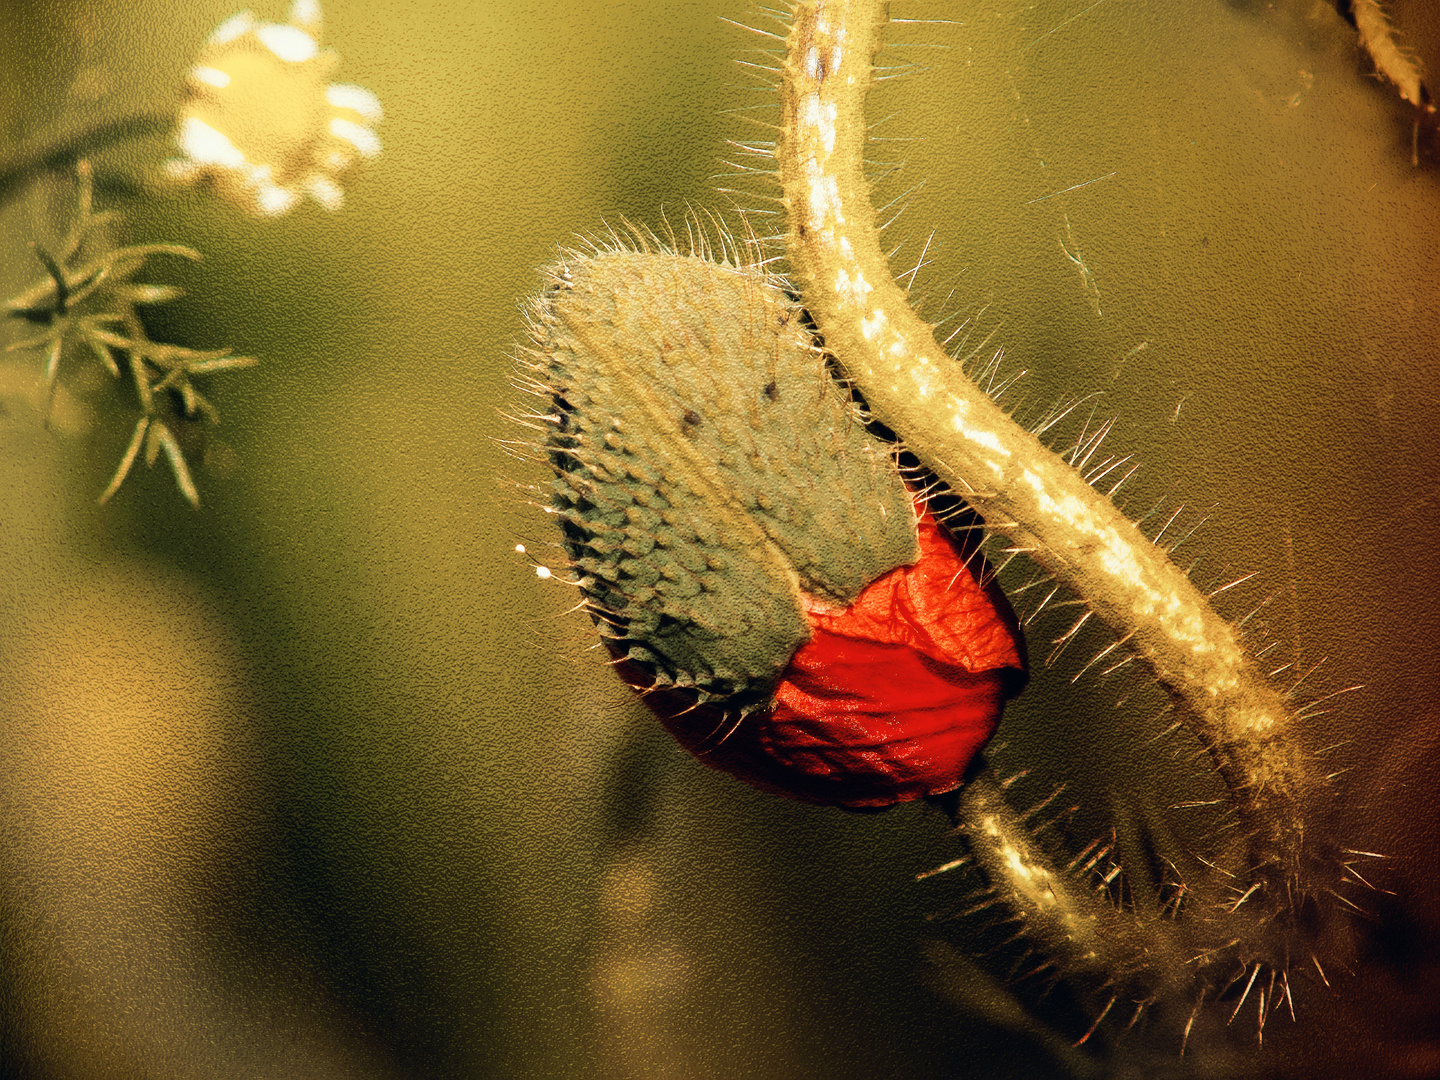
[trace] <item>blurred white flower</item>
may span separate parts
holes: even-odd
[[[183,182],[206,182],[247,209],[267,217],[286,213],[308,193],[327,210],[338,210],[345,199],[339,181],[356,164],[379,155],[380,143],[370,126],[382,120],[381,104],[371,92],[356,85],[327,83],[339,59],[333,51],[320,49],[321,12],[318,0],[295,0],[286,24],[258,22],[249,10],[231,17],[214,30],[188,76],[189,99],[181,112],[177,142],[183,156],[165,162],[168,175]]]

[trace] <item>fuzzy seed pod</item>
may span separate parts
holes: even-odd
[[[570,257],[549,272],[550,285],[531,308],[530,388],[550,397],[546,452],[555,474],[551,499],[575,577],[619,670],[687,751],[761,789],[809,802],[870,809],[953,789],[996,728],[1004,701],[1025,683],[1024,645],[1014,616],[976,551],[964,548],[905,486],[891,446],[869,434],[805,328],[802,310],[761,270],[662,252],[619,250]]]

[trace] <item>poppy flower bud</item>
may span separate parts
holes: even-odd
[[[622,661],[621,672],[632,685],[647,691],[646,702],[677,741],[700,760],[764,790],[808,802],[870,809],[953,790],[996,730],[1005,700],[1020,690],[1027,679],[1023,642],[1013,610],[975,552],[968,553],[919,503],[920,558],[912,565],[899,566],[868,585],[850,607],[838,610],[812,600],[805,604],[812,637],[794,652],[774,688],[774,704],[737,722],[715,703],[699,706],[684,693],[656,688],[639,665]]]
[[[551,285],[531,309],[530,389],[551,399],[545,450],[555,473],[552,500],[576,580],[617,668],[687,751],[758,788],[813,803],[868,809],[953,790],[997,727],[1004,701],[1024,685],[1027,664],[1017,620],[977,551],[960,543],[905,486],[892,447],[870,434],[810,339],[797,304],[759,270],[664,253],[617,250],[569,260],[550,271]]]

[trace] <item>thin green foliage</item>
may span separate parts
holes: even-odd
[[[202,350],[150,339],[139,312],[140,306],[167,302],[184,295],[179,287],[140,283],[133,279],[153,255],[167,255],[198,261],[201,253],[181,244],[159,243],[113,246],[112,237],[121,219],[117,211],[94,211],[92,169],[83,158],[76,167],[77,199],[74,220],[58,252],[53,255],[37,243],[31,246],[46,276],[5,303],[7,316],[40,327],[38,332],[8,345],[5,351],[34,350],[44,355],[44,413],[47,425],[61,371],[96,362],[114,378],[130,377],[141,412],[133,435],[115,473],[98,500],[104,504],[123,484],[144,445],[146,465],[152,465],[163,449],[179,490],[194,507],[199,505],[198,490],[174,429],[181,421],[202,418],[212,424],[219,423],[218,411],[197,387],[194,378],[217,371],[255,365],[255,358],[233,355],[229,348]]]

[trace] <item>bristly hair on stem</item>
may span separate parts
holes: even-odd
[[[788,222],[787,247],[792,273],[827,347],[876,415],[937,476],[965,499],[1012,548],[1026,551],[1050,576],[1080,598],[1150,670],[1204,746],[1231,794],[1245,841],[1244,884],[1233,893],[1188,882],[1192,894],[1212,897],[1186,936],[1182,961],[1192,998],[1214,998],[1219,973],[1257,964],[1283,967],[1294,934],[1339,878],[1339,859],[1306,825],[1325,788],[1300,742],[1296,711],[1246,652],[1243,641],[1180,569],[1073,466],[1012,420],[938,345],[889,270],[865,173],[865,100],[888,9],[880,0],[812,0],[796,5],[782,76],[777,160]],[[1087,897],[1062,889],[1040,855],[1021,857],[1003,800],[989,798],[983,784],[961,803],[960,818],[980,862],[1023,917],[1033,937],[1083,957],[1119,986],[1134,982],[1133,957],[1148,954],[1150,978],[1182,947],[1167,923],[1116,914],[1126,929],[1116,933]],[[1026,899],[1042,877],[1048,885],[1032,902]]]

